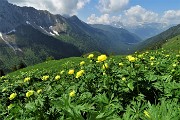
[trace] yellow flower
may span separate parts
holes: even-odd
[[[107,58],[107,56],[105,55],[101,55],[99,56],[98,56],[97,60],[99,61],[97,62],[102,62],[106,60]]]
[[[126,78],[124,77],[121,79],[124,81],[126,81]]]
[[[130,55],[126,57],[128,58],[127,59],[131,62],[135,62],[136,60],[136,58]]]
[[[45,76],[44,77],[43,75],[42,80],[45,81],[49,79],[49,76],[47,75]]]
[[[90,55],[86,58],[90,58],[89,59],[94,57],[94,54],[88,54]]]
[[[76,78],[79,78],[81,75],[82,77],[82,75],[84,72],[84,70],[81,70],[76,73]]]
[[[70,97],[74,97],[75,95],[75,91],[74,90],[70,92],[69,95]]]
[[[55,78],[55,80],[59,80],[60,79],[60,75],[57,75]]]
[[[24,79],[24,82],[29,82],[31,78],[29,77],[28,77]]]
[[[11,103],[8,107],[8,111],[9,110],[15,106],[12,104]]]
[[[138,58],[142,58],[143,56],[143,54],[139,55],[138,54]]]
[[[37,91],[38,94],[42,92],[42,89],[40,89],[38,90]]]
[[[172,69],[171,72],[175,72],[175,69]]]
[[[169,57],[171,55],[167,55],[164,57]]]
[[[17,95],[17,93],[12,93],[9,98],[9,100],[13,100]]]
[[[81,63],[80,61],[80,66],[84,65],[85,63],[83,60]]]
[[[74,69],[70,69],[72,70],[69,70],[68,74],[71,74],[69,75],[74,74]]]
[[[150,60],[154,60],[155,58],[151,56],[150,59]]]
[[[174,64],[173,63],[173,67],[176,67],[178,65]]]
[[[123,66],[123,65],[122,61],[120,64],[119,62],[119,66]]]
[[[152,61],[150,65],[153,66],[154,64]]]
[[[102,67],[102,69],[108,69],[108,67],[109,67],[107,63],[105,63]]]
[[[33,90],[29,90],[26,94],[26,96],[27,98],[33,95],[34,93],[34,91]]]
[[[180,55],[176,55],[176,57],[180,57]]]
[[[151,118],[149,114],[145,109],[144,112],[144,113],[146,117]]]

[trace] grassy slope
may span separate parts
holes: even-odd
[[[59,60],[55,60],[49,61],[42,63],[32,66],[26,68],[15,72],[8,74],[11,75],[17,75],[21,73],[19,72],[25,72],[30,71],[34,69],[37,69],[42,70],[40,69],[52,70],[57,71],[64,68],[64,66],[68,63],[70,69],[70,67],[74,67],[75,63],[76,65],[80,62],[84,60],[84,61],[88,61],[87,60],[86,58],[76,57],[69,57],[71,58],[67,58]],[[168,50],[179,51],[180,45],[180,35],[177,36],[172,38],[168,40],[167,41],[162,47],[164,49]],[[121,58],[123,56],[113,56],[113,58],[117,60]]]
[[[179,50],[180,46],[180,35],[177,36],[172,38],[168,40],[167,41],[162,47],[162,48],[167,49],[171,50],[169,49],[174,50]]]
[[[117,120],[115,118],[119,118],[118,120],[129,120],[142,119],[144,120],[151,116],[153,120],[172,120],[170,119],[178,120],[180,111],[179,106],[180,103],[175,102],[179,97],[180,94],[179,89],[180,84],[179,81],[180,75],[179,73],[180,67],[178,62],[180,58],[173,53],[168,56],[166,55],[170,53],[165,53],[161,51],[141,53],[132,55],[137,58],[134,62],[130,62],[123,56],[118,56],[107,58],[106,63],[110,64],[107,70],[102,69],[102,63],[90,62],[85,58],[70,58],[50,61],[33,66],[24,69],[10,74],[6,77],[1,79],[1,85],[0,90],[2,91],[7,90],[1,94],[2,98],[0,108],[0,110],[3,114],[3,118],[6,118],[5,114],[11,117],[24,119],[25,117],[35,119],[40,119],[40,117],[48,118],[54,115],[54,118],[62,118],[62,114],[68,118],[73,118],[83,120],[87,117],[92,118],[91,120],[101,120],[97,118]],[[79,78],[74,78],[76,76],[68,75],[67,71],[72,68],[77,72],[81,69],[86,70],[83,76]],[[25,97],[28,90],[36,90],[41,89],[44,91],[40,94],[35,93],[29,98]],[[8,98],[12,92],[17,92],[18,96],[9,103]],[[61,70],[65,70],[65,73],[61,75],[61,79],[55,82],[55,78]],[[76,91],[74,98],[69,98],[68,94],[75,89]],[[15,106],[7,112],[6,107],[10,105],[10,103],[14,104]],[[25,77],[31,77],[30,83],[23,82]],[[49,75],[50,79],[42,81],[44,75]],[[85,66],[79,66],[79,64],[82,60],[86,61]],[[17,112],[23,108],[23,116],[16,116],[16,114],[20,115],[22,114]],[[123,63],[123,67],[118,65],[119,61]],[[58,111],[52,111],[52,109],[56,109]],[[82,110],[85,114],[80,114]],[[67,101],[69,99],[69,103],[63,101]],[[174,111],[172,115],[170,111]],[[59,105],[65,105],[60,107]]]
[[[86,60],[86,59],[78,57],[70,57],[72,58],[67,58],[59,60],[54,60],[48,61],[32,66],[30,66],[26,68],[7,74],[11,76],[18,75],[20,75],[22,71],[23,72],[26,72],[34,70],[38,70],[37,69],[40,71],[45,69],[47,70],[51,70],[55,71],[62,70],[65,66],[66,64],[71,65],[68,67],[74,66],[74,63],[78,63],[82,61],[82,60]]]

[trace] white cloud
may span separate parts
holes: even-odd
[[[121,11],[129,2],[129,0],[99,0],[99,2],[98,9],[103,13],[112,13]]]
[[[47,10],[53,13],[58,14],[66,14],[70,15],[77,14],[77,12],[78,10],[83,8],[86,4],[90,2],[90,0],[7,0],[11,3],[12,3],[22,6],[28,6],[35,7],[37,9]]]
[[[121,16],[112,16],[112,17],[108,14],[104,14],[99,17],[98,17],[94,14],[91,15],[91,16],[87,18],[87,22],[90,24],[110,24],[114,22],[119,21],[121,20]]]
[[[109,14],[104,14],[100,16],[99,17],[94,14],[92,14],[89,18],[88,16],[87,22],[91,24],[97,24],[95,23],[102,24],[109,24],[117,22],[115,23],[121,23],[125,26],[137,26],[144,23],[150,23],[159,22],[159,16],[158,14],[151,11],[149,11],[138,5],[137,5],[135,6],[134,6],[129,9],[124,11],[121,15],[117,16],[112,16]]]
[[[180,10],[167,10],[169,11],[165,11],[163,16],[161,20],[163,22],[176,24],[180,24]]]
[[[125,23],[127,25],[134,25],[138,24],[137,25],[145,23],[149,23],[158,22],[158,14],[151,11],[149,11],[139,5],[135,5],[137,6],[134,6],[124,12],[124,19],[123,23]]]

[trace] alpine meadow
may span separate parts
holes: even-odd
[[[101,0],[97,1],[89,0],[53,0],[49,1],[41,0],[37,1],[25,0],[0,0],[0,120],[180,120],[180,10],[178,5],[180,1],[176,0],[170,2],[166,0],[145,0],[134,1],[126,0]]]

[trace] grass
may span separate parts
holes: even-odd
[[[169,50],[173,50],[178,51],[180,50],[180,35],[177,36],[172,38],[168,40],[167,41],[165,44],[163,44],[162,48]]]
[[[111,56],[106,59],[106,57],[101,57],[98,63],[97,55],[91,59],[75,57],[58,60],[54,60],[31,66],[15,72],[11,73],[6,76],[0,78],[0,98],[1,96],[0,105],[0,118],[9,120],[14,119],[21,119],[42,120],[40,119],[49,120],[47,119],[60,120],[66,119],[73,120],[152,120],[180,120],[180,105],[179,101],[180,91],[180,68],[179,64],[180,59],[180,55],[176,53],[170,53],[171,51],[162,49],[157,51],[147,51],[143,53],[136,53],[127,57],[125,56]],[[81,61],[85,61],[86,62],[80,66]]]

